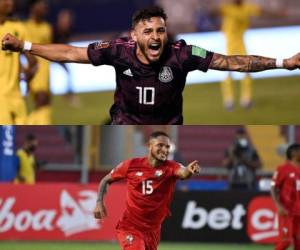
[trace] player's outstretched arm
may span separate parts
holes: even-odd
[[[199,174],[201,169],[200,164],[199,166],[198,161],[194,161],[190,163],[187,167],[183,167],[179,169],[178,170],[176,174],[179,178],[185,180],[183,179],[188,179],[194,175]]]
[[[94,217],[97,219],[101,219],[107,216],[106,208],[104,202],[104,197],[107,191],[108,185],[112,183],[112,178],[111,174],[108,174],[100,181],[97,200],[96,206],[94,210]]]
[[[281,68],[291,70],[300,69],[300,53],[299,53],[292,57],[287,59],[281,60],[276,60],[276,59],[259,56],[255,56],[251,55],[247,56],[237,56],[239,55],[232,56],[228,56],[216,53],[215,53],[212,59],[211,63],[209,67],[211,69],[223,71],[227,71],[250,72],[258,72],[266,70]]]
[[[68,45],[60,44],[48,44],[44,45],[38,44],[31,44],[30,42],[26,42],[19,40],[14,36],[10,34],[6,34],[3,38],[1,42],[2,46],[2,50],[9,50],[14,52],[18,52],[27,51],[31,54],[42,57],[50,61],[63,62],[86,63],[90,63],[87,53],[87,48],[81,48]]]

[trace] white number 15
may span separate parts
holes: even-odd
[[[151,180],[146,180],[142,182],[142,192],[145,196],[146,195],[152,194],[153,190],[153,181]]]

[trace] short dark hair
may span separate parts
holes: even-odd
[[[132,18],[132,28],[133,28],[141,21],[148,20],[153,17],[160,17],[164,19],[165,21],[167,20],[167,16],[163,8],[162,8],[158,6],[154,6],[146,8],[145,8],[136,12],[135,13]]]
[[[34,134],[30,133],[26,135],[26,141],[32,141],[36,140],[36,136]]]
[[[156,131],[152,133],[151,133],[149,137],[149,140],[154,139],[155,139],[160,136],[164,136],[170,138],[168,134],[162,131]]]
[[[286,156],[288,160],[292,160],[292,155],[295,151],[299,151],[300,149],[300,144],[296,143],[295,143],[293,144],[292,144],[288,147],[286,152]]]
[[[29,0],[28,2],[28,6],[31,7],[40,2],[46,1],[45,2],[47,1],[44,0]]]

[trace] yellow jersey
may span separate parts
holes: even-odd
[[[12,52],[0,50],[0,97],[17,98],[21,98],[22,96],[20,89],[20,54]],[[8,33],[15,35],[18,39],[25,40],[27,39],[26,29],[22,23],[18,21],[7,20],[2,24],[0,24],[0,40]]]
[[[260,16],[259,15],[261,14],[261,9],[259,5],[249,3],[245,3],[241,5],[231,4],[223,4],[220,9],[223,20],[222,23],[222,30],[225,34],[227,36],[237,37],[238,36],[243,36],[244,32],[249,28],[250,24],[250,17]]]
[[[40,57],[37,57],[38,63],[38,70],[33,78],[30,83],[30,88],[32,93],[35,93],[41,91],[45,91],[49,92],[50,90],[49,82],[50,76],[50,69],[49,71],[50,62]],[[52,29],[50,25],[46,22],[42,22],[38,23],[32,20],[28,20],[25,24],[28,31],[30,41],[34,43],[47,44],[52,42]]]
[[[19,175],[22,176],[25,180],[24,184],[34,184],[35,182],[35,159],[33,155],[28,155],[24,149],[20,149],[17,151],[17,155],[19,159]],[[14,182],[18,183],[18,179]]]

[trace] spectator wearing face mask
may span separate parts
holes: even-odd
[[[233,143],[225,152],[223,164],[228,170],[228,175],[229,187],[232,189],[254,189],[256,185],[256,170],[261,168],[261,162],[258,154],[255,148],[250,142],[246,132],[243,128],[236,131],[235,139]]]
[[[25,142],[22,148],[20,148],[17,152],[17,154],[19,161],[18,173],[14,183],[30,184],[34,184],[35,182],[35,171],[37,167],[37,164],[34,155],[34,153],[38,145],[38,141],[36,137],[32,134],[27,134]]]

